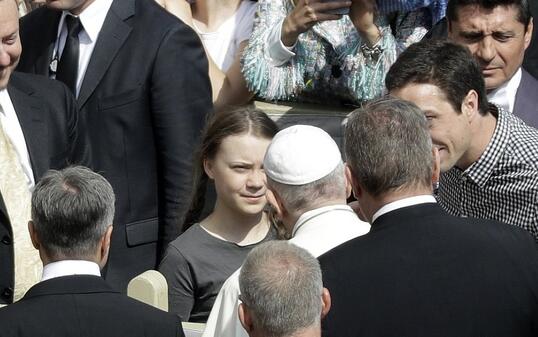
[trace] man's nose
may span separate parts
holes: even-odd
[[[6,67],[11,63],[11,59],[9,54],[8,53],[2,45],[0,45],[0,66],[5,67]]]
[[[496,54],[497,54],[495,42],[494,42],[492,37],[490,36],[485,36],[479,44],[476,52],[476,56],[486,63],[488,63],[495,58]]]

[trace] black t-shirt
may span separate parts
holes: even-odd
[[[264,239],[258,243],[245,246],[241,246],[231,242],[222,240],[211,235],[198,224],[197,223],[169,244],[164,257],[159,267],[159,271],[164,275],[168,283],[169,301],[169,311],[178,315],[182,321],[201,322],[206,322],[216,297],[224,281],[241,266],[246,256],[256,245],[276,238],[276,232],[272,226]]]

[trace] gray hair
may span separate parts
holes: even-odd
[[[105,178],[85,167],[75,166],[58,171],[54,170],[48,171],[38,183],[33,191],[31,213],[35,230],[42,246],[50,257],[56,259],[63,259],[68,258],[79,259],[94,255],[100,240],[113,220],[115,199],[113,189]]]
[[[389,191],[414,186],[418,184],[431,185],[433,165],[432,150],[432,144],[426,119],[423,112],[413,103],[390,97],[386,97],[374,101],[359,109],[353,111],[349,118],[345,132],[345,150],[347,161],[354,175],[367,191],[374,196],[378,196]]]
[[[318,260],[305,250],[285,241],[273,241],[259,245],[249,253],[241,269],[239,280],[242,301],[252,315],[253,322],[269,337],[283,337],[320,323],[322,304],[321,296],[323,291],[322,276]]]
[[[279,196],[286,208],[300,214],[319,207],[319,205],[332,200],[346,198],[346,181],[344,171],[344,166],[341,161],[332,172],[322,178],[310,183],[302,185],[290,185],[277,182],[267,176],[267,183],[268,187],[276,192]]]

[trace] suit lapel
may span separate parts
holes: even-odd
[[[43,112],[41,111],[42,105],[36,97],[33,97],[33,91],[24,91],[13,84],[13,79],[8,87],[8,91],[24,135],[32,167],[34,180],[47,170],[48,165],[47,161],[48,155],[46,123],[42,119]]]
[[[134,15],[135,9],[135,0],[115,0],[110,8],[100,32],[87,69],[84,78],[77,101],[80,109],[84,106],[88,99],[102,79],[109,67],[112,61],[129,35],[132,29],[124,20]]]

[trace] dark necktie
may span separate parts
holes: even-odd
[[[76,87],[78,70],[79,50],[79,39],[78,35],[82,28],[82,25],[79,18],[69,15],[65,17],[68,32],[65,44],[58,66],[56,77],[59,80],[65,83],[72,91],[76,96]]]

